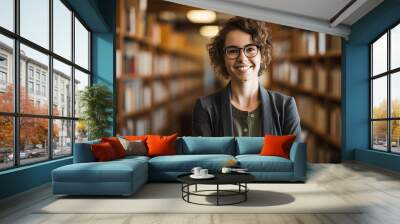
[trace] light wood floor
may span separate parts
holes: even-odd
[[[198,224],[217,224],[224,223],[233,224],[244,223],[248,224],[271,223],[302,223],[306,224],[321,223],[363,223],[396,224],[400,223],[400,174],[391,172],[357,163],[346,163],[342,164],[313,164],[309,166],[308,177],[308,183],[316,183],[335,193],[346,201],[361,201],[366,204],[361,213],[353,214],[149,214],[42,214],[32,213],[38,208],[55,199],[49,185],[42,186],[28,192],[0,201],[0,223],[26,223],[30,224],[71,223],[98,224],[96,223],[113,224],[159,224]]]

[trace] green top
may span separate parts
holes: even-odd
[[[261,103],[256,109],[250,112],[246,111],[242,111],[238,109],[234,106],[232,105],[233,126],[233,130],[234,136],[262,136],[262,128],[261,107]]]

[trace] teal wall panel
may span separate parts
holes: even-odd
[[[349,40],[345,41],[342,47],[343,53],[342,66],[343,80],[343,107],[342,118],[343,116],[342,160],[355,160],[393,170],[399,170],[400,164],[400,157],[397,155],[373,151],[369,149],[370,134],[369,113],[370,98],[369,97],[369,44],[380,35],[395,24],[400,22],[400,0],[386,0],[352,26]]]

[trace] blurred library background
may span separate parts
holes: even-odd
[[[176,133],[180,136],[191,136],[191,128],[192,110],[196,99],[219,90],[225,86],[227,81],[215,76],[209,62],[206,46],[212,36],[218,32],[218,26],[232,16],[212,11],[200,12],[195,8],[158,0],[117,0],[117,89],[118,93],[117,114],[117,133],[137,135],[148,134],[169,134]],[[261,83],[268,89],[295,97],[301,119],[302,137],[308,145],[308,162],[340,163],[341,135],[341,39],[335,36],[271,24],[273,47],[272,61],[266,74],[260,78]]]

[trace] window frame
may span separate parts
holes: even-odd
[[[49,45],[48,49],[27,39],[20,35],[20,0],[13,0],[14,19],[14,32],[0,26],[0,34],[13,40],[14,47],[12,54],[13,59],[12,68],[14,83],[14,108],[13,112],[4,112],[0,111],[0,116],[11,117],[13,120],[13,151],[14,157],[13,166],[0,168],[0,172],[17,168],[73,156],[75,139],[75,130],[76,122],[80,118],[75,116],[75,108],[72,106],[70,116],[59,116],[53,115],[53,58],[71,67],[71,90],[72,95],[71,104],[74,105],[75,101],[75,90],[74,86],[75,78],[75,69],[87,74],[89,78],[88,86],[92,86],[92,68],[91,53],[92,45],[91,41],[92,35],[92,31],[80,16],[72,8],[65,0],[59,0],[67,9],[71,11],[71,16],[70,20],[71,24],[71,59],[64,58],[53,51],[53,31],[54,33],[53,25],[54,21],[53,14],[53,0],[48,0],[49,8]],[[48,78],[45,89],[48,93],[44,92],[48,98],[48,111],[46,115],[21,113],[20,108],[20,64],[20,45],[22,44],[48,56]],[[47,140],[49,144],[47,145],[48,155],[38,162],[34,162],[21,164],[20,157],[20,118],[43,118],[47,119],[48,125],[48,133]],[[54,150],[53,144],[53,123],[58,120],[71,122],[71,153],[67,155],[57,156],[53,155]],[[75,63],[75,18],[81,23],[88,32],[88,70]],[[30,79],[29,69],[30,65],[27,63],[26,81],[33,81],[34,85],[38,83],[42,85],[41,72],[39,72],[39,80],[36,79],[37,68],[33,68],[33,79]],[[41,92],[38,96],[42,96]],[[37,90],[34,87],[34,92]]]
[[[369,149],[375,151],[389,153],[398,155],[400,152],[392,152],[392,135],[391,137],[392,130],[392,121],[400,121],[400,117],[392,117],[391,104],[392,104],[391,93],[391,82],[392,76],[399,72],[400,72],[400,67],[391,69],[391,30],[397,26],[400,26],[400,21],[397,21],[380,34],[368,44],[369,50],[369,88]],[[374,80],[382,77],[386,77],[387,95],[387,103],[386,108],[387,112],[385,118],[373,118],[373,89],[374,91],[373,82]],[[382,73],[376,74],[374,77],[373,70],[373,44],[378,40],[385,35],[387,33],[387,53],[387,60],[386,71]],[[373,125],[372,125],[374,121],[386,121],[386,136],[387,134],[386,142],[386,151],[381,150],[374,148],[373,135]]]

